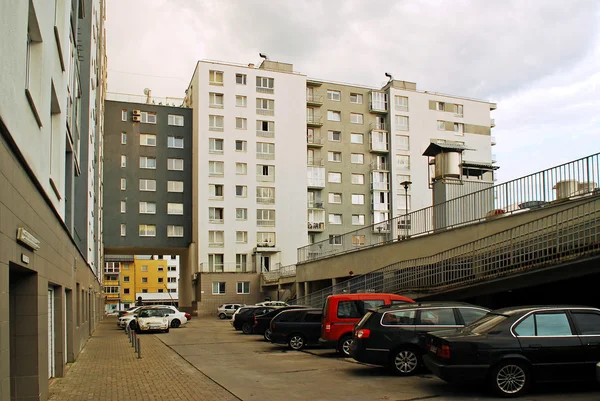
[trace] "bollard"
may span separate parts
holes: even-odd
[[[132,335],[132,347],[136,348],[135,347],[135,344],[137,336],[135,332],[133,332]]]
[[[137,352],[137,347],[139,343],[139,338],[138,340],[137,335],[135,335],[134,339],[133,348],[134,346],[134,351]]]
[[[137,340],[137,347],[138,359],[141,359],[141,343],[139,337]]]

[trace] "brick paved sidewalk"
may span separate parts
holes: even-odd
[[[115,320],[107,317],[98,327],[64,378],[55,379],[50,388],[50,401],[57,401],[169,401],[173,400],[192,401],[235,401],[239,399],[209,379],[159,340],[155,335],[149,334],[140,335],[142,354],[142,359],[137,359],[137,355],[129,342],[127,335],[117,329]]]

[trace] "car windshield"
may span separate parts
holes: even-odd
[[[483,334],[487,333],[507,319],[507,316],[498,314],[488,313],[488,314],[469,325],[465,327],[465,331],[469,331],[476,334]]]

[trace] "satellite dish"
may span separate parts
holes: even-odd
[[[143,91],[144,94],[147,95],[149,94],[150,90],[149,88],[145,88]]]

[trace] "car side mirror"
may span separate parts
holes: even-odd
[[[169,317],[169,314],[166,314],[165,317]]]

